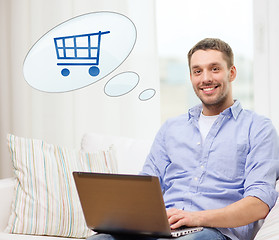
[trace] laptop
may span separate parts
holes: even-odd
[[[170,228],[168,221],[160,185],[158,178],[153,176],[109,174],[82,172],[73,172],[75,182],[86,223],[89,228],[94,231],[100,233],[119,234],[146,235],[154,237],[176,237],[200,231],[204,228],[200,227],[178,229],[174,231]]]

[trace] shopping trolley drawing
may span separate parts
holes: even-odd
[[[55,47],[57,56],[57,59],[63,61],[56,64],[59,66],[91,66],[89,69],[89,74],[94,77],[98,75],[100,71],[98,67],[99,63],[100,50],[101,38],[102,35],[110,33],[110,31],[100,32],[85,34],[77,35],[61,37],[54,38]],[[70,74],[70,70],[66,67],[62,69],[61,74],[66,77]]]

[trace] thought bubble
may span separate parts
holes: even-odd
[[[139,99],[143,101],[146,101],[152,98],[156,93],[156,91],[154,89],[150,88],[148,89],[147,89],[141,92],[139,96]]]
[[[100,80],[109,74],[122,64],[132,51],[136,41],[136,30],[135,26],[131,20],[122,14],[111,12],[96,12],[79,16],[71,19],[57,26],[48,32],[38,40],[30,50],[27,55],[24,62],[23,71],[25,79],[29,85],[36,89],[46,92],[63,92],[75,90],[87,86]]]
[[[121,73],[115,76],[108,81],[105,86],[104,91],[108,96],[115,97],[121,96],[126,94],[133,90],[138,84],[139,82],[139,75],[134,72],[123,72],[125,73]]]

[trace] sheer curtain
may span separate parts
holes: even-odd
[[[12,168],[9,158],[9,154],[6,142],[6,134],[10,133],[24,137],[43,139],[51,143],[73,148],[79,149],[82,135],[86,132],[93,132],[148,139],[153,138],[160,125],[159,85],[157,55],[155,33],[154,0],[26,0],[0,0],[0,28],[1,32],[0,57],[0,112],[1,116],[0,127],[0,178],[12,176]],[[137,41],[134,49],[125,62],[116,70],[104,79],[87,87],[73,92],[61,93],[46,93],[35,90],[27,84],[23,77],[22,68],[24,59],[31,46],[45,33],[58,24],[72,17],[95,11],[111,11],[121,13],[132,19],[137,29]],[[128,94],[120,97],[109,97],[104,92],[104,87],[107,81],[114,76],[125,71],[135,71],[140,77],[140,81],[136,88]],[[149,87],[156,90],[155,96],[147,101],[139,101],[138,94]]]
[[[279,120],[278,97],[278,91],[279,87],[278,74],[279,36],[279,18],[278,14],[279,6],[279,1],[275,0],[266,1],[264,0],[255,0],[254,3],[254,93],[255,99],[254,103],[256,111],[271,118],[279,134]]]

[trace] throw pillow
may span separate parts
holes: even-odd
[[[112,145],[109,149],[93,153],[88,153],[49,144],[41,140],[21,138],[8,134],[8,142],[10,151],[16,180],[14,198],[12,205],[12,211],[6,231],[10,233],[56,236],[78,238],[86,238],[94,233],[87,228],[81,208],[72,173],[74,171],[81,171],[115,173],[117,170],[114,150]]]

